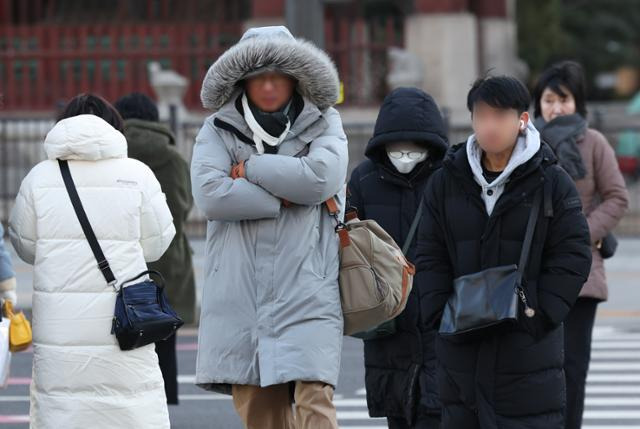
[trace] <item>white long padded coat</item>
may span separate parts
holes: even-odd
[[[338,285],[339,245],[334,229],[336,223],[323,206],[323,201],[337,194],[343,202],[348,156],[346,139],[338,112],[331,107],[337,99],[338,81],[336,70],[326,54],[308,43],[294,39],[283,26],[248,30],[239,43],[222,55],[210,69],[203,83],[202,96],[204,105],[217,112],[207,119],[196,140],[192,163],[192,179],[195,202],[208,218],[204,287],[199,335],[196,381],[203,388],[229,393],[231,384],[271,385],[299,380],[336,384],[339,373],[343,322]],[[236,105],[241,89],[236,84],[248,73],[260,68],[277,69],[298,79],[297,90],[304,100],[304,105],[277,153],[259,155],[251,137],[252,133]],[[231,165],[246,160],[246,179],[232,180],[229,176]],[[280,197],[294,203],[292,207],[282,207]]]
[[[33,319],[34,353],[31,393],[31,427],[39,429],[112,428],[170,428],[162,377],[153,345],[122,352],[110,332],[116,297],[114,289],[106,284],[82,231],[65,188],[56,158],[69,160],[70,169],[85,210],[107,259],[119,281],[128,280],[146,269],[146,261],[158,260],[169,245],[175,233],[172,218],[159,184],[150,169],[139,161],[127,158],[127,146],[124,136],[101,118],[93,115],[80,115],[59,121],[47,135],[44,145],[48,159],[35,166],[23,181],[10,220],[11,240],[19,256],[34,267]]]

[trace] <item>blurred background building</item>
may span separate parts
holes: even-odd
[[[178,135],[178,149],[189,160],[194,137],[206,114],[199,102],[200,83],[210,64],[251,26],[286,24],[296,36],[307,38],[324,48],[336,62],[344,91],[340,108],[349,138],[352,166],[361,159],[381,100],[395,86],[417,86],[432,94],[443,110],[453,142],[461,141],[469,131],[469,115],[465,108],[467,90],[474,79],[486,73],[515,75],[530,84],[548,63],[563,58],[577,59],[585,65],[590,84],[592,125],[604,131],[619,150],[620,160],[632,188],[639,172],[640,146],[640,97],[630,102],[639,87],[640,0],[518,0],[111,0],[0,0],[0,220],[5,222],[21,180],[29,169],[43,157],[41,143],[58,109],[79,92],[94,92],[112,101],[133,90],[146,93],[158,100],[162,117]],[[623,232],[640,234],[640,203],[634,197],[631,214],[620,227]],[[192,233],[202,234],[202,219],[194,211]]]

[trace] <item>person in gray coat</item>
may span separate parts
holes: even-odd
[[[193,192],[196,205],[208,218],[204,286],[203,290],[196,375],[196,383],[203,388],[232,395],[236,409],[246,428],[338,428],[332,398],[339,371],[343,329],[343,321],[338,284],[339,244],[335,231],[336,222],[323,203],[335,196],[343,213],[348,158],[347,141],[338,112],[332,107],[338,99],[339,83],[336,68],[327,55],[309,42],[295,39],[285,27],[265,27],[249,29],[239,42],[219,57],[205,76],[201,93],[203,105],[214,112],[205,122],[196,139],[191,168]]]

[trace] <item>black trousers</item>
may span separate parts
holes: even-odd
[[[565,361],[564,369],[566,380],[567,403],[565,417],[565,429],[580,429],[582,425],[582,418],[584,407],[586,378],[588,373],[591,351],[592,334],[597,307],[599,300],[591,298],[579,298],[570,312],[564,323]]]
[[[387,420],[389,429],[440,429],[440,418],[437,416],[432,416],[428,415],[419,417],[417,421],[412,425],[408,425],[405,419],[401,418],[388,417]]]
[[[175,334],[165,340],[155,343],[155,349],[159,359],[159,364],[164,381],[165,391],[167,399],[167,403],[173,405],[177,405],[178,403],[177,359],[176,352],[176,336]]]

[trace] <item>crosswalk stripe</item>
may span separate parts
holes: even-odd
[[[379,423],[374,425],[360,426],[354,426],[341,424],[340,426],[345,427],[351,429],[369,429],[384,428],[386,429],[387,426],[386,421],[383,420],[383,421]],[[620,428],[620,426],[617,427]],[[625,429],[627,428],[622,428]]]
[[[614,410],[585,410],[583,417],[583,419],[612,419],[619,420],[640,419],[640,410],[622,410],[616,409]]]
[[[591,362],[589,369],[596,372],[601,371],[640,371],[640,362]]]
[[[587,383],[600,382],[607,382],[630,383],[636,383],[640,382],[640,374],[614,373],[589,373],[587,377]]]
[[[585,407],[594,406],[635,406],[640,407],[640,397],[633,398],[631,397],[587,397],[585,400]]]
[[[30,419],[29,415],[0,415],[0,423],[29,423]]]
[[[640,395],[640,385],[601,385],[590,383],[588,383],[586,387],[586,394],[589,395],[617,394],[636,394]]]
[[[607,425],[595,424],[583,423],[582,429],[640,429],[640,425],[629,425],[625,424]]]
[[[28,402],[29,400],[29,396],[23,395],[6,395],[4,396],[0,396],[0,402]]]
[[[368,411],[337,411],[338,420],[386,420],[382,418],[373,418],[369,417]]]
[[[334,400],[333,402],[336,407],[367,407],[367,403],[365,398],[353,398],[349,399],[342,399]]]
[[[617,350],[611,351],[602,351],[598,350],[591,353],[591,361],[608,360],[617,360],[615,359],[624,360],[622,359],[638,361],[640,358],[640,354],[636,351]]]
[[[600,341],[592,343],[592,349],[604,349],[609,350],[613,349],[617,349],[640,350],[640,341],[626,341],[616,340],[614,341]]]

